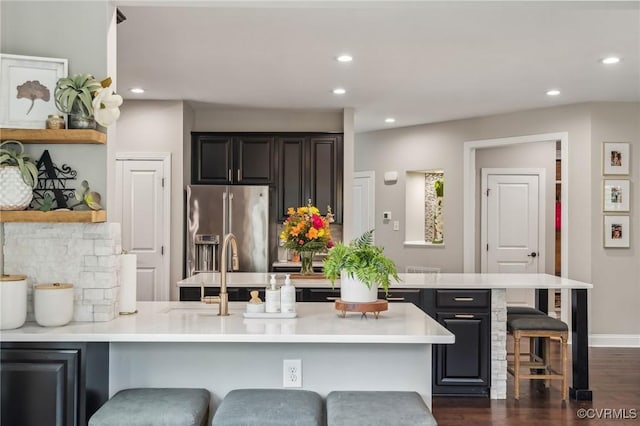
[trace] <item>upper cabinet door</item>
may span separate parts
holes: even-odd
[[[309,170],[306,164],[305,151],[305,136],[278,137],[277,146],[278,177],[277,186],[277,219],[279,222],[284,221],[287,217],[287,209],[291,207],[295,208],[307,204],[305,199],[308,177],[304,170]]]
[[[342,157],[343,153],[342,140],[342,136],[338,135],[322,135],[320,136],[312,136],[309,141],[310,157],[310,184],[309,197],[314,205],[318,207],[322,215],[326,215],[328,206],[330,206],[335,216],[335,221],[342,224],[343,176]]]
[[[228,184],[232,183],[233,168],[233,155],[232,144],[233,140],[231,136],[192,133],[192,171],[191,184]]]
[[[273,168],[274,136],[247,136],[245,137],[239,137],[234,140],[235,149],[234,154],[234,169],[232,181],[239,184],[259,184],[268,185],[273,183]]]

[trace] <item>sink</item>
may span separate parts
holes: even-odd
[[[170,307],[163,310],[162,313],[171,314],[188,314],[210,316],[218,316],[218,305],[210,305],[206,306],[198,305],[200,306],[188,307]]]

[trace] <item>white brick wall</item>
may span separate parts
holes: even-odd
[[[119,223],[74,224],[40,223],[5,223],[4,266],[4,273],[28,275],[28,320],[33,320],[32,287],[36,284],[60,282],[73,284],[75,288],[74,303],[74,321],[108,321],[115,318],[118,311],[119,277],[119,265],[118,256],[121,251],[121,232]]]
[[[507,368],[506,349],[506,290],[502,289],[493,289],[491,297],[491,380],[490,399],[506,399]]]

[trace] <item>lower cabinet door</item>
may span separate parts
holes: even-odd
[[[2,349],[1,357],[1,425],[6,426],[40,426],[44,425],[71,426],[78,424],[80,350],[40,350]]]
[[[455,335],[455,344],[437,345],[434,351],[435,358],[434,369],[434,394],[488,394],[489,389],[490,353],[490,314],[486,313],[438,312],[436,319],[444,326]]]

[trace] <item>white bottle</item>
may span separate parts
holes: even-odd
[[[281,288],[281,313],[295,313],[296,293],[296,289],[291,283],[290,275],[286,273],[284,284]]]
[[[271,285],[265,289],[265,313],[280,313],[281,293],[280,289],[276,287],[276,275],[271,273],[271,278],[269,284]]]

